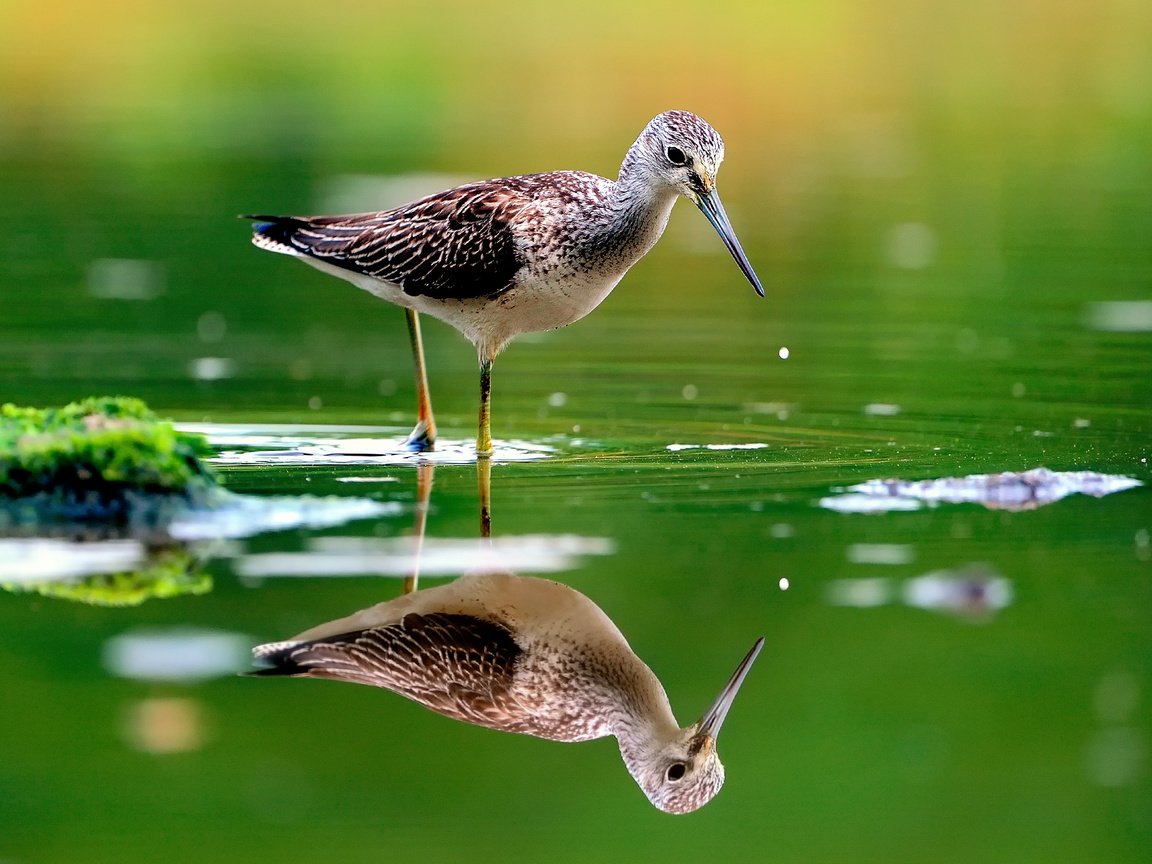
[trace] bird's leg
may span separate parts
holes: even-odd
[[[477,463],[477,476],[480,507],[480,535],[483,540],[488,540],[491,536],[491,460],[487,458],[478,458]]]
[[[493,451],[490,426],[491,378],[492,359],[488,357],[482,357],[480,363],[480,399],[478,433],[476,448],[478,458],[485,459],[490,458]]]
[[[418,421],[405,442],[409,449],[418,452],[433,450],[436,437],[436,426],[431,406],[419,317],[418,312],[409,308],[405,308],[414,363],[418,405]]]
[[[422,461],[417,464],[417,483],[414,520],[411,570],[404,580],[403,589],[404,595],[417,590],[423,543],[426,531],[426,525],[435,466],[432,462]]]

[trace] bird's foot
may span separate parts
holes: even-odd
[[[433,451],[436,438],[436,429],[434,421],[430,419],[422,419],[415,426],[405,442],[405,447],[410,451],[419,453]]]

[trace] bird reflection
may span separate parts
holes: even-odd
[[[724,769],[716,751],[716,739],[739,689],[764,643],[758,638],[712,704],[697,721],[683,728],[677,723],[664,690],[654,673],[634,654],[620,630],[594,602],[574,589],[553,581],[493,570],[466,574],[452,583],[413,592],[308,630],[288,640],[256,646],[252,652],[263,665],[255,675],[322,678],[384,687],[449,717],[490,728],[570,743],[615,735],[628,770],[656,808],[672,813],[689,813],[711,800],[724,784]],[[490,525],[489,489],[483,466],[479,479],[483,529]]]

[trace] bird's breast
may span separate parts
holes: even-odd
[[[517,321],[522,323],[524,332],[548,330],[566,326],[588,315],[607,297],[627,272],[628,267],[592,267],[568,266],[553,270],[535,271],[527,270],[517,284],[494,301],[505,310],[511,312]]]

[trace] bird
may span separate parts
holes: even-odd
[[[491,370],[496,356],[517,334],[561,328],[586,316],[604,300],[632,266],[650,250],[664,232],[674,202],[684,196],[702,211],[759,297],[765,292],[729,221],[716,188],[716,176],[724,155],[723,139],[705,120],[688,111],[672,110],[653,117],[628,150],[615,181],[590,173],[571,170],[515,176],[465,184],[386,211],[337,216],[254,216],[252,242],[261,249],[293,256],[407,310],[419,401],[418,423],[407,443],[415,450],[430,449],[436,442],[419,329],[419,314],[431,315],[454,327],[476,346],[480,365],[480,405],[476,449],[477,457],[491,456]]]
[[[615,735],[626,768],[655,807],[675,815],[696,810],[712,799],[722,787],[726,773],[716,751],[716,738],[741,685],[764,643],[763,637],[757,640],[708,710],[695,722],[683,728],[676,721],[661,682],[630,647],[620,630],[589,597],[559,582],[497,570],[468,573],[447,584],[415,591],[310,629],[288,640],[254,646],[255,676],[309,677],[373,685],[391,690],[438,713],[470,724],[569,743]]]

